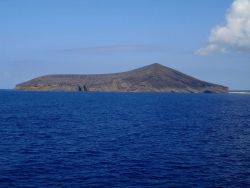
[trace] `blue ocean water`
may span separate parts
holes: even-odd
[[[0,187],[137,187],[250,187],[250,95],[216,94],[170,94],[148,93],[63,93],[0,91]]]

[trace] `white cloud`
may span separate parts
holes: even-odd
[[[224,25],[220,25],[213,28],[211,32],[209,37],[207,46],[196,51],[197,54],[202,55],[208,55],[213,53],[224,52],[231,50],[250,52],[250,0],[234,0],[226,16],[226,22]]]
[[[218,45],[214,43],[210,43],[204,48],[202,48],[196,51],[195,54],[202,55],[207,55],[212,53],[223,52],[221,53],[226,52],[226,49],[225,48]]]

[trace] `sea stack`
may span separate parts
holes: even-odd
[[[165,66],[156,63],[144,67],[129,71],[125,72],[109,74],[74,75],[50,75],[42,76],[20,84],[16,85],[16,90],[41,91],[70,91],[87,92],[91,91],[98,92],[150,92],[183,93],[225,93],[229,91],[227,87],[202,81]]]

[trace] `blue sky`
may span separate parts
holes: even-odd
[[[13,88],[16,84],[44,74],[75,73],[108,73],[128,70],[156,62],[171,67],[200,79],[228,86],[232,89],[250,89],[250,49],[233,48],[237,45],[231,41],[228,52],[214,53],[214,49],[221,50],[227,47],[226,42],[222,43],[215,34],[210,32],[219,25],[227,25],[226,15],[230,13],[230,9],[234,0],[211,0],[207,1],[195,0],[111,0],[42,0],[38,1],[28,0],[0,0],[0,88]],[[236,0],[240,2],[249,0]]]

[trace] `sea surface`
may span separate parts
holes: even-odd
[[[170,94],[148,93],[69,93],[0,91],[0,188],[13,187],[113,187],[250,187],[250,95],[226,94]]]

